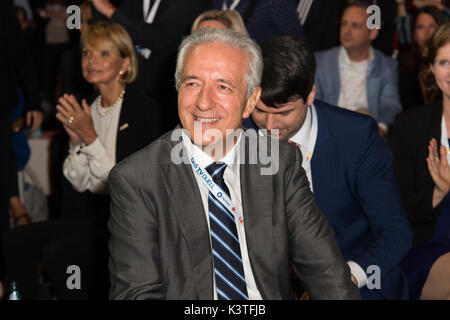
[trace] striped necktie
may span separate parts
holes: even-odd
[[[248,300],[248,296],[240,248],[235,219],[233,214],[224,207],[215,197],[210,191],[208,197],[208,203],[210,226],[211,242],[216,283],[216,288],[219,300]],[[227,165],[223,163],[214,162],[206,168],[206,169],[211,176],[218,187],[231,198],[229,190],[225,183],[223,176]]]

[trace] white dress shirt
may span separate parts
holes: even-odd
[[[88,145],[81,143],[71,147],[63,165],[63,173],[68,180],[77,191],[82,192],[89,190],[94,193],[104,194],[108,194],[107,181],[109,173],[112,168],[116,163],[116,145],[118,126],[122,104],[119,104],[108,116],[100,116],[96,109],[98,96],[91,106],[91,112],[95,130],[98,137],[92,144]]]
[[[300,150],[302,154],[302,166],[305,172],[310,183],[310,188],[312,192],[314,192],[311,171],[311,160],[313,155],[316,142],[317,139],[318,125],[316,110],[314,104],[308,107],[305,119],[300,129],[294,136],[288,140],[298,145]]]
[[[366,85],[367,87],[368,67],[370,62],[373,58],[373,49],[370,48],[368,59],[358,62],[351,61],[345,48],[341,47],[339,58],[340,81],[341,89],[338,102],[338,106],[354,111],[361,109],[369,109],[368,105],[367,92]]]
[[[351,61],[345,48],[341,47],[339,57],[340,82],[341,88],[337,106],[354,111],[362,111],[366,113],[370,111],[367,93],[367,83],[369,72],[369,66],[372,60],[375,58],[373,48],[370,46],[368,59],[358,62]],[[379,121],[378,125],[386,132],[388,132],[388,125]]]
[[[295,135],[288,140],[298,145],[301,152],[303,160],[302,162],[302,166],[305,170],[308,179],[310,183],[311,190],[313,191],[313,182],[311,168],[311,160],[313,156],[316,142],[317,140],[317,134],[310,134],[313,132],[319,130],[317,116],[315,106],[311,105],[308,109],[303,125]],[[348,261],[351,272],[357,280],[359,289],[363,287],[367,284],[367,276],[363,269],[355,261]]]
[[[224,180],[230,192],[230,198],[237,207],[238,212],[243,212],[241,195],[240,174],[240,157],[239,146],[241,142],[242,132],[237,142],[230,151],[226,154],[224,158],[216,160],[227,164],[224,174]],[[262,300],[261,295],[256,285],[252,270],[247,248],[244,225],[235,219],[239,241],[244,272],[249,300]],[[189,155],[194,156],[197,163],[204,169],[214,161],[198,147],[192,143],[187,134],[183,130],[183,142]],[[202,182],[201,178],[196,174],[195,169],[191,166],[201,195],[205,216],[208,224],[208,228],[210,228],[209,218],[208,199],[209,190]],[[213,278],[214,299],[218,300],[214,275]]]

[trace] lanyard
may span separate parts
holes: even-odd
[[[200,177],[202,182],[207,188],[224,207],[242,224],[244,223],[242,214],[238,212],[238,207],[234,205],[234,204],[228,196],[221,187],[214,183],[213,179],[205,169],[198,164],[193,156],[190,156],[190,160],[191,164],[194,169],[195,173]]]
[[[230,7],[228,9],[227,0],[224,0],[222,6],[222,10],[234,10],[237,6],[239,4],[240,0],[236,0],[232,3]]]
[[[143,5],[144,14],[145,22],[149,24],[152,24],[154,20],[161,1],[162,0],[155,0],[155,1],[149,13],[149,9],[150,1],[148,0],[144,0]]]
[[[444,116],[442,116],[441,129],[441,144],[446,148],[447,156],[447,161],[450,165],[450,151],[448,139],[446,124]]]

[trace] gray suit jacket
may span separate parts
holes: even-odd
[[[109,267],[111,280],[110,299],[213,299],[213,267],[208,226],[198,186],[189,163],[175,165],[171,160],[171,152],[179,142],[171,141],[171,131],[147,147],[132,155],[116,166],[110,173],[109,182],[112,201],[110,219],[108,225],[111,235],[109,243],[110,255]],[[260,175],[261,164],[240,164],[240,173],[243,211],[248,251],[256,283],[263,299],[293,299],[290,279],[289,264],[313,299],[359,299],[359,290],[351,283],[349,269],[342,256],[335,241],[333,232],[315,203],[304,171],[301,166],[301,154],[299,149],[280,141],[279,172],[273,176]],[[246,157],[249,151],[246,139]]]

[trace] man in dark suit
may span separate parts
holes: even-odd
[[[242,17],[251,38],[258,42],[260,42],[273,36],[286,34],[293,35],[300,37],[304,36],[302,26],[300,25],[296,11],[296,0],[279,0],[275,1],[267,0],[213,0],[213,9],[228,10],[233,9],[240,13]]]
[[[297,9],[299,19],[304,31],[306,39],[313,51],[327,50],[335,46],[339,45],[339,29],[340,19],[342,12],[347,0],[335,0],[331,1],[327,0],[300,0]]]
[[[183,127],[168,133],[116,166],[109,176],[109,186],[112,199],[110,220],[108,224],[111,235],[109,243],[110,255],[111,299],[293,299],[289,273],[290,265],[313,299],[359,299],[358,289],[351,283],[349,270],[340,253],[328,224],[315,204],[302,168],[300,151],[286,143],[272,144],[275,140],[258,141],[256,133],[247,137],[241,129],[242,119],[250,115],[261,93],[259,85],[262,71],[262,61],[259,47],[250,38],[230,30],[206,28],[196,32],[184,40],[180,47],[177,63],[176,76],[179,115]],[[272,149],[270,161],[279,162],[275,169],[267,173],[260,157],[251,161],[269,145]]]
[[[92,0],[93,8],[93,16],[95,21],[107,18],[122,25],[130,35],[139,53],[139,74],[136,81],[144,88],[148,95],[158,99],[165,107],[165,120],[168,130],[173,128],[177,124],[176,103],[176,94],[173,78],[177,48],[183,36],[189,34],[191,26],[196,17],[210,7],[210,0],[122,0],[117,8],[108,0]]]
[[[329,105],[318,100],[314,100],[315,92],[314,80],[315,68],[315,60],[312,52],[305,43],[293,37],[284,36],[274,38],[261,44],[264,63],[264,70],[261,84],[263,93],[252,114],[252,119],[257,127],[268,130],[269,135],[274,135],[273,129],[279,129],[278,138],[298,146],[303,156],[302,164],[309,179],[316,201],[336,234],[336,240],[345,259],[351,268],[352,280],[357,284],[364,299],[396,299],[407,298],[407,290],[403,275],[398,267],[398,263],[409,250],[411,243],[411,233],[394,176],[391,153],[379,135],[375,121],[370,117]],[[243,125],[252,126],[251,122]]]

